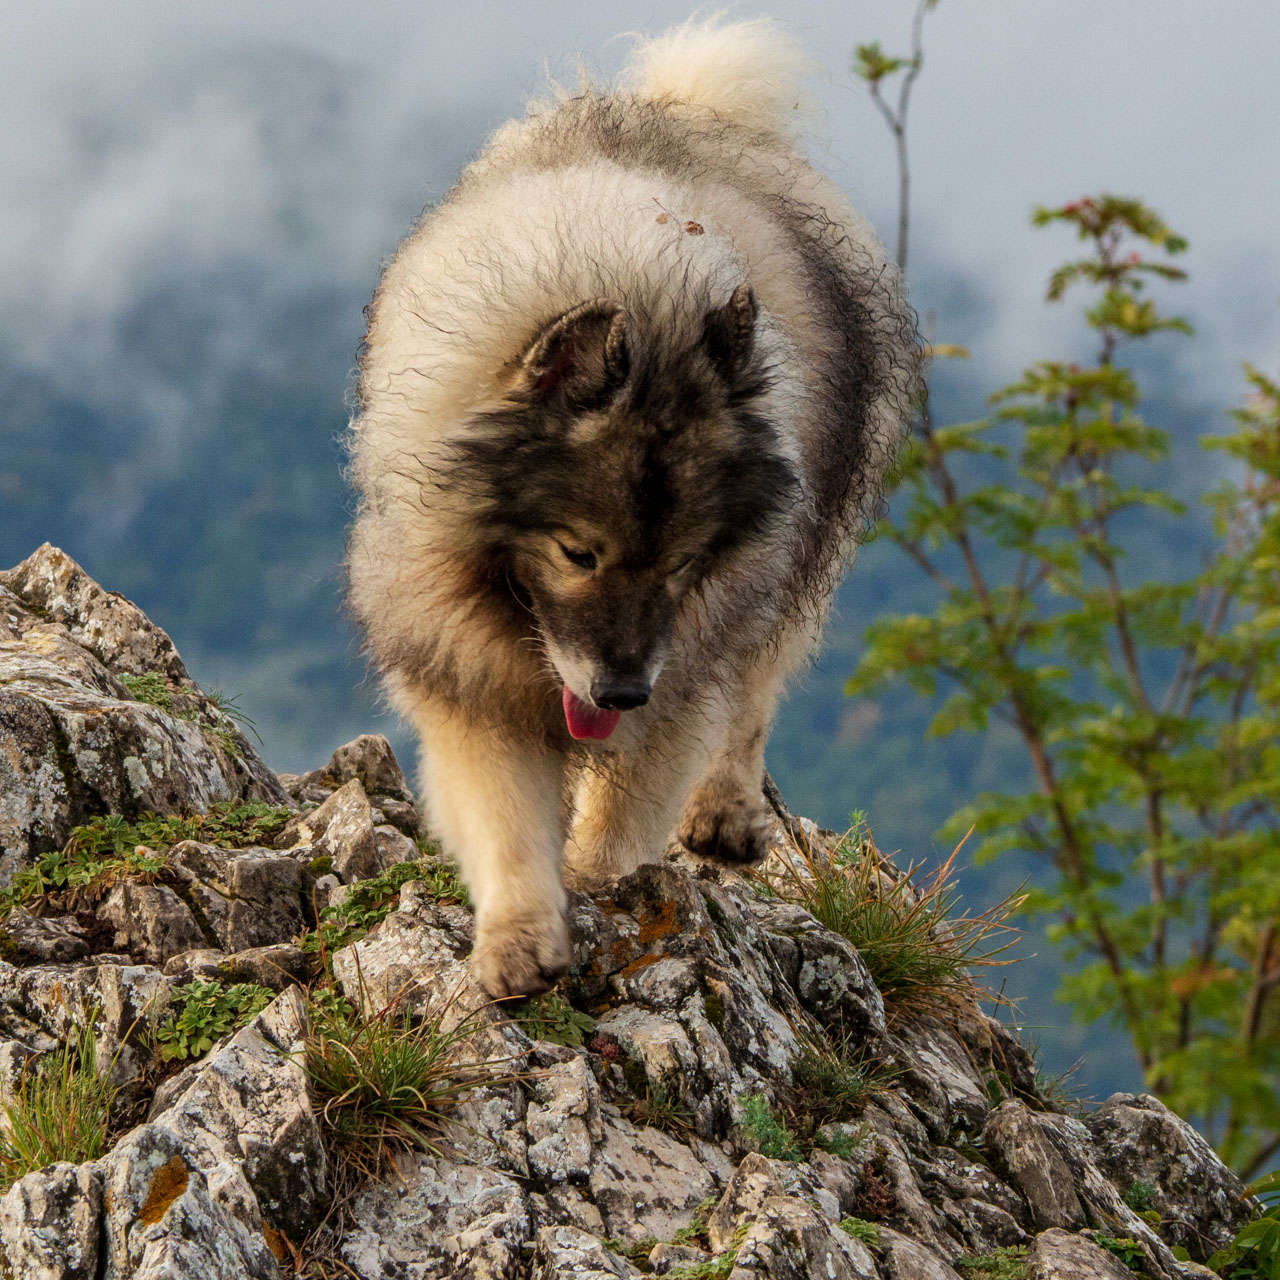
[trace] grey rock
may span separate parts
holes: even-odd
[[[812,1277],[825,1277],[829,1280],[879,1280],[874,1258],[866,1246],[848,1236],[803,1199],[776,1195],[765,1200],[738,1247],[730,1280],[808,1280]]]
[[[678,1245],[662,1242],[655,1246],[648,1255],[647,1262],[653,1274],[664,1275],[672,1271],[693,1267],[712,1261],[712,1256],[705,1251],[694,1246]]]
[[[91,953],[92,943],[84,926],[73,916],[36,917],[19,907],[12,910],[0,928],[13,946],[13,957],[38,963],[71,961],[85,958]]]
[[[124,881],[111,890],[101,908],[101,913],[117,930],[116,945],[138,958],[151,964],[164,965],[175,956],[206,945],[206,940],[189,907],[168,887]]]
[[[917,1241],[899,1232],[883,1227],[880,1233],[880,1247],[883,1257],[883,1270],[886,1280],[961,1280],[960,1274],[945,1261]]]
[[[527,1158],[531,1174],[549,1184],[568,1182],[585,1183],[591,1174],[594,1144],[604,1139],[599,1088],[584,1059],[576,1056],[562,1064],[546,1070],[534,1083],[533,1098],[528,1104],[525,1119],[528,1142]]]
[[[219,976],[230,982],[252,982],[279,992],[290,986],[307,982],[311,973],[311,958],[297,946],[291,943],[278,943],[273,945],[245,949],[226,957],[219,966]]]
[[[312,859],[323,857],[331,858],[334,869],[347,883],[372,876],[391,864],[379,848],[371,805],[359,779],[352,779],[330,795],[318,808],[304,812],[290,822],[280,837],[280,847],[306,847]]]
[[[419,850],[414,841],[393,825],[382,823],[374,826],[374,833],[377,852],[377,861],[383,866],[391,866],[415,859],[419,856]],[[376,820],[377,811],[373,813]]]
[[[325,1188],[325,1162],[318,1124],[311,1110],[304,1068],[290,1053],[305,1035],[306,1011],[296,988],[279,997],[262,1015],[205,1058],[184,1088],[152,1122],[180,1138],[189,1159],[205,1174],[216,1197],[233,1208],[240,1219],[251,1226],[259,1215],[294,1238],[302,1239],[317,1219]]]
[[[1117,1257],[1085,1237],[1072,1234],[1060,1229],[1050,1229],[1037,1236],[1028,1258],[1028,1280],[1133,1280],[1133,1273]]]
[[[611,1252],[600,1240],[577,1228],[570,1226],[552,1226],[543,1228],[538,1234],[531,1273],[532,1280],[561,1280],[565,1277],[575,1277],[579,1280],[629,1280],[642,1274],[631,1264]]]
[[[197,980],[203,981],[216,980],[222,976],[222,967],[228,957],[226,952],[220,949],[201,946],[171,957],[163,966],[163,974],[179,983],[186,983]]]
[[[1084,1121],[1094,1141],[1096,1163],[1123,1195],[1138,1183],[1146,1184],[1152,1206],[1161,1216],[1160,1233],[1167,1243],[1184,1247],[1199,1261],[1226,1244],[1253,1214],[1243,1184],[1224,1165],[1196,1130],[1151,1095],[1113,1094]]]
[[[390,799],[413,805],[413,793],[386,736],[379,734],[364,734],[338,748],[323,768],[301,776],[296,783],[301,787],[320,785],[335,789],[353,780],[359,781],[367,795],[381,799]]]
[[[223,715],[188,677],[169,638],[128,601],[99,587],[67,556],[47,544],[14,569],[0,574],[0,883],[5,883],[37,854],[62,846],[74,825],[95,814],[116,812],[132,818],[146,809],[161,814],[204,811],[217,800],[260,800],[289,804],[285,791],[246,741],[230,753],[213,730],[227,727]],[[118,677],[160,674],[172,692],[172,712],[135,700]]]
[[[1006,1100],[990,1114],[983,1131],[984,1148],[990,1151],[1008,1180],[1024,1197],[1032,1224],[1041,1229],[1056,1227],[1077,1229],[1086,1225],[1086,1214],[1075,1189],[1073,1173],[1053,1142],[1047,1137],[1037,1116],[1016,1100]]]
[[[254,1231],[214,1198],[204,1174],[192,1163],[181,1140],[166,1128],[148,1123],[132,1130],[99,1164],[103,1188],[102,1280],[173,1280],[197,1276],[207,1280],[279,1280],[280,1270],[260,1230]]]
[[[0,1242],[9,1274],[27,1280],[96,1280],[99,1254],[99,1226],[102,1208],[102,1191],[99,1178],[91,1167],[59,1162],[18,1179],[0,1201]]]
[[[756,1153],[749,1153],[742,1161],[707,1222],[707,1235],[711,1246],[717,1253],[729,1249],[739,1228],[759,1215],[766,1201],[778,1198],[797,1198],[815,1203],[829,1221],[840,1217],[839,1198],[815,1177],[807,1165],[770,1159]]]
[[[207,941],[230,953],[281,943],[296,936],[306,924],[303,907],[308,881],[304,868],[288,854],[265,850],[233,852],[188,840],[174,847],[169,856],[173,872],[180,880],[183,896],[198,915],[204,933],[211,935]]]
[[[516,1275],[524,1245],[531,1237],[532,1223],[527,1197],[518,1183],[502,1173],[476,1164],[458,1162],[416,1153],[398,1158],[391,1178],[369,1189],[358,1198],[351,1212],[358,1226],[343,1239],[342,1259],[365,1280],[441,1280],[445,1277],[504,1277]]]

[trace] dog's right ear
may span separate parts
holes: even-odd
[[[627,378],[630,366],[626,313],[622,306],[605,298],[582,303],[551,321],[535,338],[518,363],[517,394],[539,402],[557,400],[576,408],[597,407],[607,402]]]

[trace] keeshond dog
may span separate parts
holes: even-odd
[[[349,550],[350,600],[392,702],[418,731],[427,826],[457,860],[477,908],[473,971],[493,997],[538,992],[570,964],[564,874],[590,885],[660,856],[671,833],[692,851],[738,862],[761,856],[769,826],[762,788],[764,746],[782,686],[812,652],[836,582],[881,501],[881,483],[911,413],[918,368],[914,324],[893,269],[868,225],[800,155],[794,135],[800,54],[771,21],[690,23],[635,48],[618,90],[564,93],[500,128],[442,203],[424,214],[386,267],[369,309],[350,444],[360,503]]]

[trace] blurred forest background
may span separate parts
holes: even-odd
[[[661,28],[689,11],[674,3],[634,6],[493,3],[465,16],[391,1],[364,6],[226,3],[188,23],[163,4],[133,4],[126,22],[88,4],[8,5],[0,88],[7,124],[0,151],[0,566],[14,564],[46,539],[64,548],[106,586],[130,596],[172,634],[196,679],[237,696],[277,770],[309,769],[357,732],[381,730],[411,759],[408,737],[382,711],[340,607],[342,551],[351,502],[340,473],[349,376],[378,262],[496,126],[540,86],[543,58],[572,80],[564,52],[586,47],[606,76],[623,54],[608,38],[629,27]],[[1216,17],[1190,3],[1024,7],[958,2],[939,8],[913,113],[915,212],[910,291],[929,333],[969,348],[971,360],[935,365],[930,388],[936,422],[964,421],[984,414],[987,394],[1036,357],[1087,358],[1090,339],[1041,304],[1051,264],[1072,252],[1066,236],[1030,230],[1029,208],[1108,188],[1144,197],[1191,240],[1190,283],[1172,305],[1200,331],[1195,343],[1158,342],[1133,357],[1147,394],[1143,414],[1172,434],[1176,446],[1149,480],[1197,505],[1214,461],[1194,446],[1242,397],[1241,359],[1273,372],[1280,354],[1280,267],[1274,254],[1274,210],[1280,206],[1279,94],[1270,63],[1280,29],[1274,5],[1242,5]],[[1027,766],[1010,729],[926,738],[936,706],[903,690],[849,700],[842,687],[863,653],[863,628],[879,614],[930,610],[933,592],[889,544],[873,542],[842,589],[821,659],[788,700],[769,748],[770,769],[793,808],[835,828],[863,809],[881,846],[909,860],[945,857],[937,830],[980,791],[1026,786]],[[897,181],[890,142],[849,62],[859,40],[905,46],[912,2],[831,4],[796,2],[773,6],[818,60],[818,159],[893,239]],[[1035,932],[1017,948],[1028,960],[1003,974],[1052,1072],[1085,1057],[1075,1087],[1095,1096],[1141,1084],[1130,1046],[1101,1022],[1075,1027],[1051,996],[1063,961]],[[1138,530],[1138,572],[1153,578],[1177,577],[1210,541],[1209,515],[1198,513],[1182,533]],[[1009,856],[963,873],[964,900],[978,909],[1013,889],[1035,868]]]

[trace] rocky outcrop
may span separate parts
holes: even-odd
[[[1192,1129],[1152,1098],[1117,1095],[1091,1114],[1064,1114],[1036,1091],[1032,1059],[1007,1026],[959,1004],[946,1017],[889,1010],[855,945],[742,874],[676,850],[598,895],[571,894],[574,966],[557,991],[524,1007],[493,1007],[468,975],[473,916],[445,871],[420,857],[412,795],[385,738],[358,738],[313,773],[276,780],[188,678],[170,641],[129,603],[102,591],[60,553],[46,547],[0,583],[0,831],[6,881],[61,847],[74,826],[100,813],[201,814],[218,801],[262,799],[283,807],[241,847],[212,824],[113,874],[111,883],[0,890],[8,961],[0,961],[0,1103],[19,1107],[41,1064],[87,1024],[112,1085],[115,1132],[105,1153],[36,1169],[15,1180],[0,1201],[0,1240],[10,1273],[23,1277],[284,1277],[324,1256],[330,1273],[382,1280],[716,1275],[733,1279],[968,1280],[982,1259],[1006,1258],[1029,1278],[1114,1280],[1137,1269],[1158,1280],[1203,1274],[1171,1249],[1202,1259],[1251,1214],[1242,1188]],[[307,1046],[342,997],[373,1027],[404,1024],[464,1082],[442,1101],[430,1142],[397,1144],[373,1177],[359,1178],[335,1136],[336,1110],[307,1069]],[[206,993],[249,982],[267,1007],[193,1059],[165,1052],[195,984]],[[817,1046],[863,1085],[854,1100],[797,1073]]]

